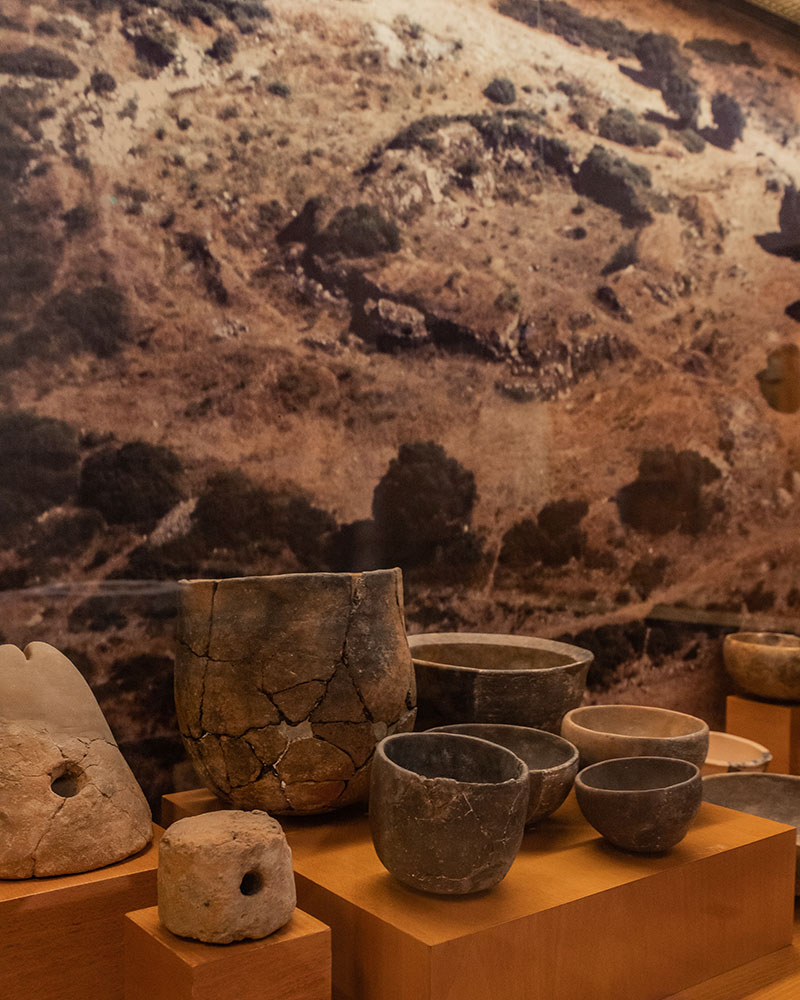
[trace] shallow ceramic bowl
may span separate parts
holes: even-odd
[[[593,653],[572,645],[526,636],[468,633],[437,633],[408,636],[416,673],[418,714],[417,729],[463,723],[493,723],[525,726],[557,733],[563,714],[580,703]]]
[[[524,761],[529,770],[529,799],[526,825],[531,825],[548,816],[561,806],[573,784],[578,768],[578,751],[572,744],[558,736],[541,730],[518,726],[474,723],[446,726],[433,731],[456,733],[479,738],[504,746]]]
[[[723,656],[726,670],[738,686],[744,691],[762,698],[782,700],[800,701],[800,638],[795,635],[771,632],[743,632],[725,636],[723,647]]]
[[[697,766],[684,760],[660,757],[633,757],[603,761],[586,768],[575,778],[576,798],[584,816],[591,825],[615,846],[638,853],[660,853],[674,846],[684,838],[702,800],[702,782]]]
[[[706,775],[733,772],[765,772],[773,756],[767,748],[755,742],[733,734],[711,731],[709,735],[709,747],[706,759],[701,769],[702,775]]]
[[[521,759],[502,746],[469,736],[438,732],[396,734],[385,738],[376,749],[372,765],[369,814],[374,847],[382,863],[393,876],[410,887],[440,894],[464,894],[489,889],[501,881],[512,864],[522,841],[528,801],[528,769]]]
[[[685,760],[700,767],[707,758],[709,727],[703,720],[687,714],[655,707],[631,705],[598,705],[577,708],[567,713],[562,724],[561,735],[579,748],[582,767],[612,758],[644,756],[670,757]]]
[[[757,773],[714,774],[703,778],[703,800],[800,828],[800,776]],[[800,896],[800,830],[798,830],[797,843],[797,868],[795,894]]]

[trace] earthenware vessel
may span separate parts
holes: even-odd
[[[701,767],[707,755],[709,727],[703,720],[687,714],[655,707],[632,705],[599,705],[580,707],[567,713],[561,726],[561,735],[579,748],[582,767],[604,760],[621,757],[652,756],[680,758]]]
[[[415,714],[414,674],[404,626],[401,572],[394,569],[352,574],[320,573],[183,582],[175,670],[175,696],[181,735],[201,780],[228,805],[243,809],[261,808],[272,813],[315,813],[367,800],[370,766],[375,744],[389,733],[413,729]]]
[[[372,773],[370,799],[370,825],[377,855],[390,873],[407,886],[437,894],[458,895],[490,889],[504,878],[519,849],[523,834],[529,794],[527,767],[515,754],[497,744],[467,736],[438,732],[397,734],[382,741],[376,749]]]
[[[710,775],[702,779],[703,800],[800,828],[800,776],[757,773],[737,773]],[[800,829],[797,836],[797,863],[795,893],[800,896]]]
[[[583,648],[538,638],[513,635],[466,633],[436,633],[409,636],[416,674],[419,712],[418,728],[473,722],[521,725],[557,733],[564,712],[580,704],[593,654]]]
[[[711,731],[709,735],[709,747],[706,759],[701,769],[702,775],[706,775],[733,772],[765,772],[772,758],[770,751],[765,747],[755,742],[733,734]]]
[[[642,756],[607,760],[590,766],[579,772],[575,780],[576,797],[580,808],[588,822],[615,846],[638,853],[660,853],[674,846],[684,838],[702,800],[702,783],[697,766],[686,761],[672,758]]]
[[[578,768],[578,751],[572,744],[558,736],[541,730],[517,726],[473,723],[442,727],[428,731],[454,733],[481,738],[505,747],[514,753],[525,762],[529,771],[529,800],[525,826],[529,826],[550,815],[563,803],[573,784]]]
[[[766,699],[800,701],[800,636],[771,632],[742,632],[725,636],[723,644],[723,656],[726,669],[730,676],[743,691]]]

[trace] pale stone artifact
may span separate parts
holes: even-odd
[[[376,742],[391,733],[413,729],[415,714],[415,678],[404,626],[401,572],[396,569],[352,574],[300,574],[183,582],[175,673],[175,697],[180,728],[187,750],[202,781],[225,802],[235,808],[260,808],[276,813],[309,813],[326,811],[367,799],[369,788],[369,769]]]
[[[33,641],[24,651],[13,645],[0,645],[0,878],[14,879],[80,873],[117,862],[143,849],[152,839],[151,815],[147,802],[119,749],[88,684],[67,657],[48,644]]]
[[[670,849],[684,838],[702,800],[702,782],[697,765],[675,758],[641,756],[607,760],[590,766],[579,772],[575,780],[576,797],[583,815],[592,826],[615,846],[638,853],[659,853]]]
[[[574,709],[566,714],[562,722],[561,735],[576,746],[580,753],[581,767],[614,758],[641,756],[671,757],[685,760],[701,767],[708,752],[709,726],[701,719],[685,713],[655,707],[623,704],[586,706]]]
[[[791,774],[737,773],[710,775],[702,779],[703,800],[727,807],[797,827],[797,863],[795,885],[795,894],[800,896],[800,777]]]
[[[387,870],[403,884],[436,894],[459,895],[490,889],[504,879],[521,845],[529,796],[527,767],[521,759],[504,747],[475,737],[439,732],[397,734],[382,741],[376,749],[370,792],[370,825],[376,853]]]
[[[471,722],[509,724],[531,727],[557,733],[564,713],[580,704],[585,688],[587,672],[594,658],[590,651],[564,643],[527,636],[472,633],[429,633],[410,636],[409,641],[415,665],[420,728]]]
[[[499,744],[512,751],[527,765],[529,773],[529,800],[525,826],[532,825],[551,814],[562,805],[572,787],[579,763],[578,749],[563,738],[542,730],[518,726],[473,723],[441,727],[428,731],[455,733],[475,737]]]
[[[800,701],[800,637],[790,634],[767,632],[744,632],[726,635],[723,644],[723,654],[726,671],[743,691],[766,699]]]
[[[709,745],[707,757],[701,769],[701,775],[706,775],[733,772],[765,772],[772,758],[771,752],[764,746],[746,738],[728,733],[712,731],[709,734]]]
[[[296,903],[291,851],[279,823],[262,811],[223,810],[180,820],[170,826],[159,844],[158,893],[158,911],[161,922],[172,933],[210,943],[223,944],[241,940],[263,938],[286,924],[292,917]]]

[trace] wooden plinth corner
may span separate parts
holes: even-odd
[[[298,909],[288,925],[264,939],[225,945],[211,945],[174,936],[161,925],[156,906],[128,914],[125,920],[124,1000],[331,1000],[331,943],[330,928]]]

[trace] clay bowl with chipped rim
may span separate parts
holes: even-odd
[[[709,746],[707,756],[701,770],[702,776],[732,772],[765,772],[772,758],[771,752],[764,746],[746,738],[725,732],[710,731],[709,736]]]
[[[656,707],[633,705],[596,705],[577,708],[567,713],[562,721],[561,736],[578,747],[582,767],[612,758],[644,756],[668,757],[682,759],[700,767],[706,759],[708,749],[709,727],[702,719],[680,712]]]
[[[529,773],[529,800],[525,826],[531,826],[555,812],[563,803],[572,787],[579,764],[578,749],[563,738],[542,730],[519,726],[477,723],[443,726],[429,731],[454,733],[481,738],[505,747],[517,755],[527,765]]]
[[[406,886],[436,894],[461,895],[491,889],[505,877],[521,845],[529,797],[527,765],[509,749],[485,740],[458,734],[437,732],[400,733],[385,738],[377,746],[372,763],[369,815],[373,843],[380,861],[392,875]]]
[[[472,633],[429,633],[408,636],[417,681],[418,730],[463,723],[492,723],[524,726],[557,733],[565,712],[579,705],[584,693],[588,669],[593,660],[593,653],[580,647],[530,636]]]
[[[723,644],[723,657],[726,670],[739,688],[748,693],[763,698],[777,700],[800,701],[800,637],[792,634],[769,632],[740,632],[725,636]]]
[[[605,760],[585,768],[576,776],[575,787],[578,804],[586,820],[606,839],[619,848],[638,853],[662,853],[679,843],[685,836],[699,809],[702,799],[702,780],[696,765],[682,759],[653,756],[640,756]]]

